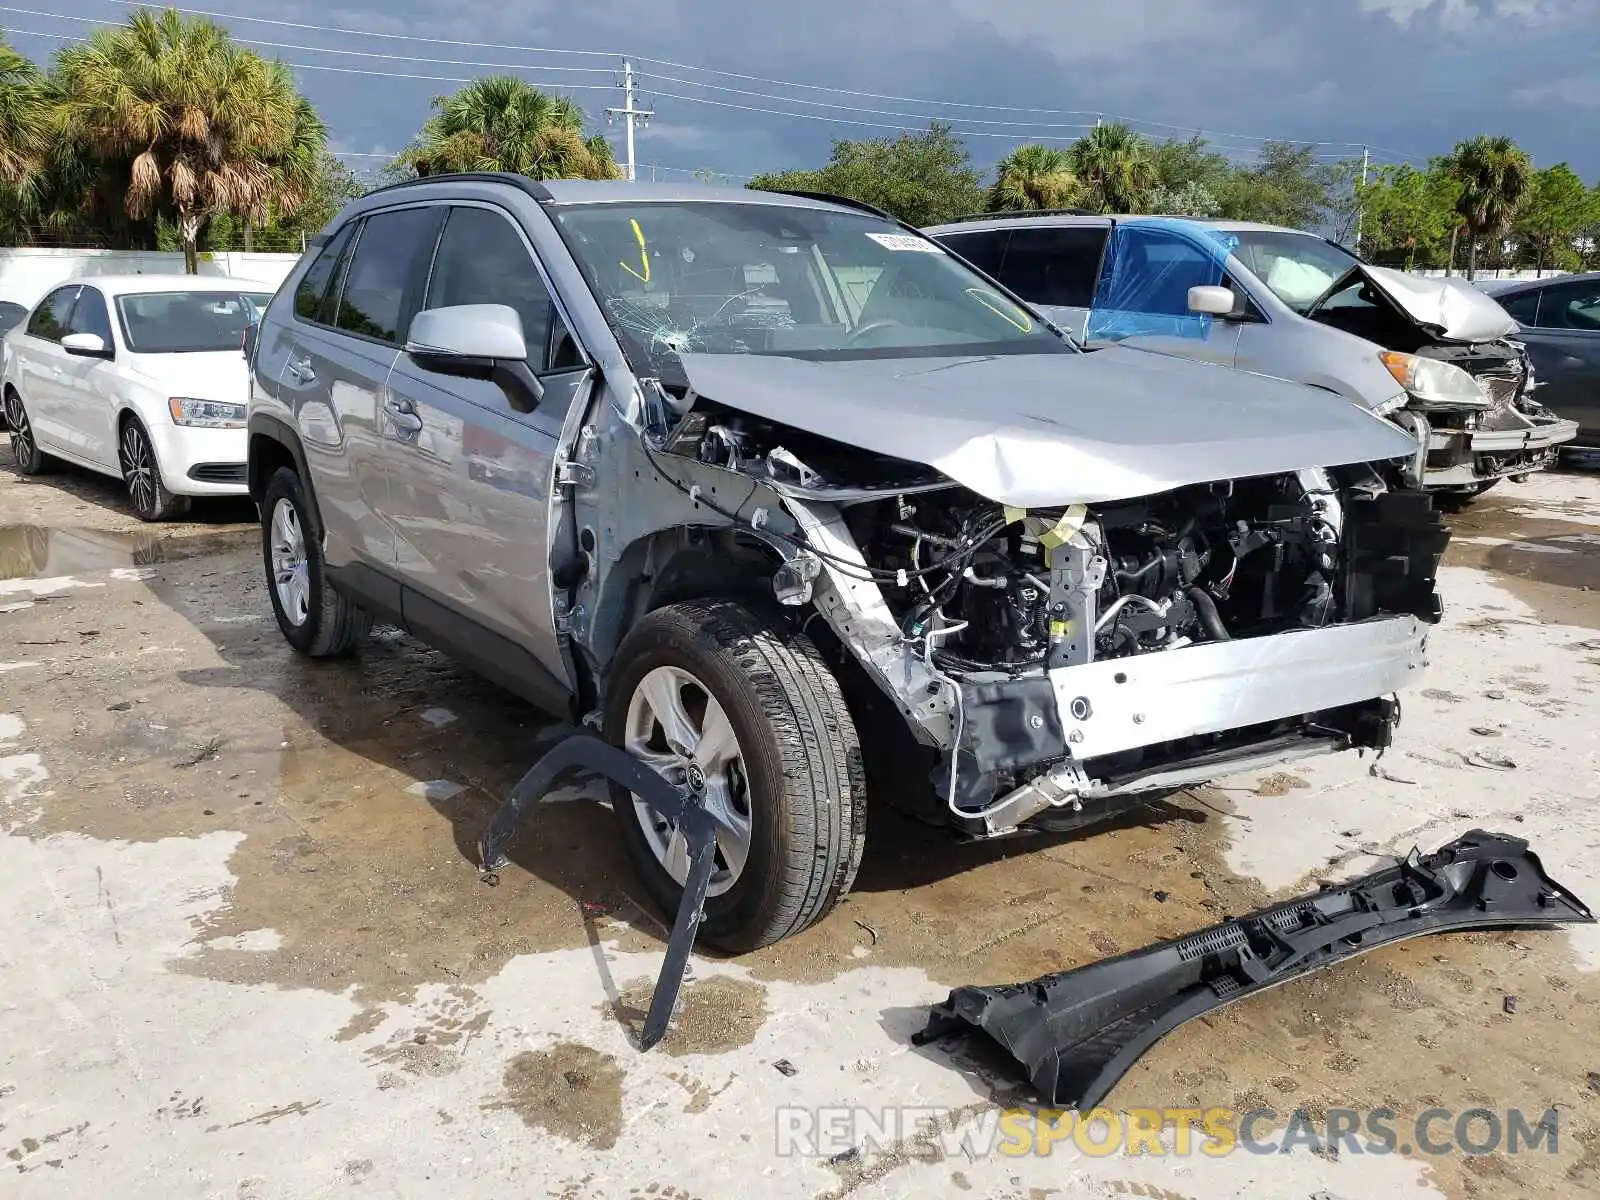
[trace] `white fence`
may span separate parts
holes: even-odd
[[[185,266],[182,252],[85,250],[54,248],[0,248],[0,299],[32,307],[50,288],[73,276],[117,274],[182,274]],[[202,275],[234,277],[276,290],[297,261],[300,255],[279,253],[227,252],[201,255],[199,270]]]

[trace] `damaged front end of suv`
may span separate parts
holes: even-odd
[[[966,389],[994,371],[994,362],[829,366],[688,356],[682,362],[692,386],[669,399],[662,423],[639,439],[646,462],[705,514],[725,517],[720,558],[733,562],[736,542],[755,541],[776,557],[770,588],[813,631],[820,616],[841,654],[834,668],[875,685],[856,689],[857,717],[897,771],[921,759],[916,779],[884,790],[913,812],[975,838],[1089,825],[1148,794],[1331,751],[1387,747],[1399,713],[1393,694],[1424,665],[1428,627],[1440,614],[1433,573],[1448,537],[1424,493],[1389,490],[1366,462],[1260,471],[1311,449],[1286,421],[1267,442],[1239,430],[1220,446],[1180,445],[1151,430],[1149,448],[1080,445],[1049,427],[1048,412],[1071,405],[1023,369],[993,381],[1000,394],[1023,394],[1035,428],[1005,427],[1004,400],[986,409]],[[1351,422],[1325,453],[1405,452],[1403,438],[1350,407]],[[1109,373],[1136,367],[1110,353],[1094,361]],[[1224,391],[1248,378],[1217,371],[1211,380]],[[791,403],[810,429],[778,418]],[[1204,477],[1232,458],[1240,474]],[[888,395],[921,394],[900,408]]]
[[[603,690],[609,649],[649,608],[686,595],[741,595],[785,607],[838,674],[880,795],[973,838],[1086,825],[1157,791],[1336,750],[1385,748],[1399,715],[1394,693],[1424,666],[1429,625],[1440,617],[1433,574],[1448,537],[1423,492],[1391,489],[1375,466],[1409,458],[1415,445],[1399,428],[1343,400],[1281,381],[1119,349],[1086,354],[926,240],[859,214],[831,217],[898,248],[868,287],[839,300],[844,336],[836,346],[801,328],[799,278],[827,272],[830,246],[802,267],[803,223],[791,210],[767,232],[759,285],[746,262],[698,316],[646,305],[642,268],[620,286],[589,276],[637,372],[625,420],[586,427],[576,449],[578,525],[590,531],[567,630]],[[940,345],[909,319],[935,303],[971,308],[935,319],[956,330],[970,318],[981,332]],[[661,254],[661,272],[717,251],[687,242]],[[615,230],[592,218],[571,241]],[[639,217],[639,232],[672,223]]]
[[[556,463],[550,570],[553,627],[583,723],[676,788],[653,801],[616,777],[611,795],[625,847],[654,899],[709,942],[737,952],[773,942],[815,920],[848,891],[861,857],[868,809],[889,803],[971,839],[1084,826],[1196,781],[1332,752],[1386,748],[1400,715],[1395,692],[1418,678],[1440,610],[1434,574],[1448,538],[1425,493],[1389,484],[1416,444],[1397,426],[1341,398],[1280,380],[1118,347],[1086,354],[1036,313],[913,230],[842,202],[770,195],[562,202],[596,189],[555,184],[550,213],[596,304],[571,306],[591,348],[604,328],[592,395],[566,417]],[[485,867],[494,867],[532,792],[524,787],[484,845]],[[684,803],[708,813],[715,833],[684,834]],[[687,888],[704,884],[704,921]]]

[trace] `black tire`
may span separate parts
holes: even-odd
[[[6,422],[9,428],[12,453],[18,470],[25,476],[35,476],[46,472],[53,467],[55,460],[39,448],[20,395],[15,388],[6,387],[4,397]]]
[[[778,617],[768,618],[730,600],[708,600],[673,605],[651,612],[628,633],[614,660],[607,684],[605,728],[612,744],[623,745],[629,704],[642,679],[655,668],[669,665],[692,673],[727,714],[743,762],[751,820],[750,850],[742,871],[724,894],[708,898],[700,931],[704,942],[736,954],[776,942],[817,921],[842,899],[853,883],[866,839],[865,775],[857,732],[837,681],[812,642]],[[630,794],[612,785],[612,804],[626,850],[652,899],[670,916],[675,914],[683,891],[650,848]]]
[[[153,444],[139,418],[128,415],[122,422],[118,440],[119,462],[132,509],[145,522],[159,522],[179,517],[189,510],[190,497],[175,495],[165,486]]]
[[[281,634],[293,649],[312,658],[341,656],[356,648],[371,630],[370,615],[343,596],[326,579],[319,531],[310,513],[299,474],[287,467],[280,467],[270,478],[260,507],[263,557],[268,593]],[[289,507],[302,538],[305,602],[290,613],[278,584],[274,550],[274,520],[281,504]]]

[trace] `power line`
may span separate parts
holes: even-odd
[[[407,73],[384,70],[374,70],[295,62],[290,60],[280,60],[287,66],[297,70],[311,70],[364,76],[462,84],[473,83],[477,77],[455,77]],[[13,35],[38,37],[61,41],[79,41],[71,35],[8,27],[6,32]],[[615,85],[561,83],[557,86],[563,88],[611,91]],[[541,68],[515,68],[519,70],[537,71]],[[13,11],[1,5],[0,10]]]
[[[1056,108],[968,102],[889,94],[743,73],[641,55],[628,55],[634,62],[769,85],[837,95],[956,109],[1061,116],[1092,116],[1131,125],[1144,125],[1176,133],[1191,131],[1195,126],[1170,123],[1094,110],[1069,110]],[[583,50],[449,39],[366,30],[257,17],[223,11],[179,7],[182,13],[357,37],[369,37],[525,53],[559,54],[596,57],[623,57],[624,51]],[[1344,147],[1355,151],[1365,143],[1245,134],[1214,130],[1207,132],[1208,141],[1220,138],[1260,143],[1282,141],[1300,145]],[[144,0],[104,0],[121,7],[143,7]],[[809,103],[797,97],[771,97],[798,103]],[[915,113],[914,119],[925,120],[933,118]],[[697,84],[708,89],[716,85]]]
[[[789,97],[763,92],[704,83],[698,81],[640,71],[639,78],[660,80],[665,82],[794,104],[802,104],[831,109],[919,120],[940,120],[940,114],[922,114],[838,104],[795,97]],[[1033,122],[988,120],[961,116],[948,118],[953,122],[959,121],[965,124],[1012,126],[1035,128],[1087,129],[1094,127],[1087,123],[1062,124]]]
[[[787,111],[656,91],[655,97],[709,105],[725,108],[787,117],[915,133],[926,132],[922,126],[909,126],[831,116],[826,114]],[[1013,141],[1031,140],[1042,141],[1073,142],[1077,138],[1045,135],[1028,138],[1016,134],[958,129],[951,129],[956,136],[1003,138]],[[1083,129],[1094,128],[1084,124]]]
[[[1215,151],[1227,154],[1259,153],[1260,144],[1277,140],[1316,148],[1341,147],[1353,153],[1363,143],[1296,139],[1210,130],[1103,112],[911,97],[795,81],[700,66],[646,56],[632,56],[635,61],[693,72],[827,94],[860,97],[978,112],[1026,113],[1056,116],[1090,116],[1165,131],[1168,136],[1191,133],[1204,138]],[[616,58],[617,52],[522,45],[381,32],[194,8],[177,9],[188,15],[356,37],[527,53]],[[554,71],[598,73],[612,68],[523,66],[507,63],[483,63],[265,41],[240,37],[242,43],[307,52],[518,71]],[[681,86],[739,94],[783,104],[805,105],[920,122],[941,119],[940,114],[899,112],[728,87],[674,76],[653,76]],[[716,101],[704,97],[657,93],[667,98],[736,110],[907,132],[921,132],[921,125],[914,127]],[[1043,129],[1088,130],[1090,124],[992,120],[951,114],[943,118],[954,124],[1003,126],[1020,130]],[[456,77],[363,71],[291,62],[287,64],[306,69],[455,83],[470,82]],[[95,23],[94,18],[1,6],[0,10]],[[607,85],[556,83],[557,87],[588,90],[608,90]],[[963,136],[1012,136],[964,129],[954,131]],[[140,7],[139,0],[105,0],[121,7]],[[1077,139],[1040,135],[1031,140],[1068,141]],[[1255,147],[1227,146],[1226,140],[1257,143]],[[1426,161],[1424,157],[1386,151],[1406,159]]]
[[[515,71],[531,70],[569,73],[614,74],[614,68],[606,67],[528,66],[524,64],[442,59],[432,56],[420,56],[392,54],[253,39],[231,34],[233,41],[246,45],[393,61],[432,63],[448,66],[462,66]],[[102,19],[57,13],[51,13],[0,4],[0,11],[11,13],[92,24],[98,27],[113,28],[119,27]]]
[[[256,17],[236,13],[169,6],[186,15],[200,16],[265,24],[281,27],[343,34],[348,36],[375,37],[440,45],[452,45],[480,49],[507,50],[520,53],[542,53],[599,57],[620,57],[620,51],[579,50],[447,39],[414,35],[396,34],[371,30],[353,30],[345,28]],[[105,0],[105,2],[129,8],[148,7],[147,0]]]

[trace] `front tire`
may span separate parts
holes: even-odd
[[[12,453],[19,471],[25,476],[36,476],[49,470],[55,460],[40,450],[24,405],[18,392],[13,388],[7,387],[4,397],[4,409],[9,428]]]
[[[294,650],[313,658],[332,657],[348,653],[363,641],[370,629],[370,616],[338,592],[327,580],[322,552],[299,475],[283,466],[271,476],[261,504],[263,557],[271,603],[281,634]]]
[[[706,942],[728,952],[745,952],[778,941],[817,921],[842,899],[852,885],[865,843],[865,777],[857,732],[836,679],[811,642],[779,619],[769,619],[731,601],[693,601],[652,611],[631,630],[617,653],[607,685],[606,736],[675,781],[697,787],[718,826],[718,853],[700,930]],[[676,913],[688,864],[682,838],[615,784],[612,805],[627,852],[653,900],[669,914]]]
[[[142,521],[159,522],[182,516],[188,510],[191,498],[173,494],[165,485],[153,445],[146,430],[138,419],[131,416],[125,419],[119,438],[119,463],[132,507]]]

